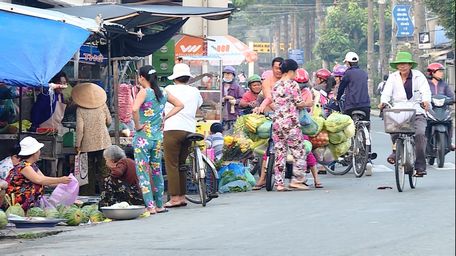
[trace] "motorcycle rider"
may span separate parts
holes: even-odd
[[[428,81],[432,95],[432,96],[439,95],[443,95],[449,98],[454,101],[455,95],[447,83],[443,80],[445,67],[439,63],[430,63],[427,68],[427,73]],[[452,141],[453,130],[452,121],[449,128],[449,137],[450,141]],[[451,150],[455,150],[455,144],[451,143]],[[431,131],[427,131],[428,136]]]
[[[389,64],[391,68],[398,70],[390,75],[382,91],[380,107],[378,108],[383,109],[385,106],[392,98],[393,102],[407,102],[414,103],[418,100],[420,100],[424,108],[424,109],[419,105],[415,104],[416,113],[415,120],[415,150],[416,160],[415,162],[416,176],[421,177],[427,174],[426,169],[426,153],[427,139],[425,133],[427,122],[423,111],[428,111],[430,107],[431,93],[426,78],[423,73],[414,69],[418,64],[412,59],[411,53],[403,51],[405,52],[398,52],[394,61]],[[393,148],[393,153],[387,157],[387,161],[391,164],[395,164],[395,151]],[[391,136],[393,143],[395,143],[397,136]]]

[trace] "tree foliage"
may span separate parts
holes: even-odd
[[[440,24],[445,28],[447,37],[454,41],[455,39],[455,0],[442,0],[438,1],[432,0],[425,0],[426,6],[427,7],[438,16]]]

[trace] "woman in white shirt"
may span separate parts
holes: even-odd
[[[186,172],[183,167],[188,156],[190,143],[185,138],[190,134],[196,132],[196,112],[203,102],[202,98],[198,89],[187,84],[189,80],[192,76],[188,65],[183,63],[179,63],[174,66],[172,75],[167,77],[175,83],[166,87],[166,91],[173,95],[184,104],[184,109],[177,114],[166,120],[164,124],[164,142],[163,140],[165,165],[168,183],[168,192],[170,199],[164,206],[168,208],[186,206],[185,196],[186,192]],[[172,106],[167,103],[165,107],[165,113],[169,112]]]

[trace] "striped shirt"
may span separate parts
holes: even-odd
[[[222,158],[223,152],[223,147],[224,139],[222,133],[219,132],[214,134],[209,135],[206,139],[206,143],[208,144],[208,148],[213,148],[215,152],[215,157],[218,161],[219,160]]]

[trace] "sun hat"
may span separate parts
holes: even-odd
[[[175,64],[173,68],[173,74],[167,78],[170,80],[173,80],[180,77],[186,76],[193,77],[191,74],[190,69],[190,68],[187,64],[183,63],[177,63],[179,64]]]
[[[412,54],[408,52],[404,51],[399,51],[401,52],[398,52],[394,61],[390,62],[390,67],[394,69],[397,69],[397,64],[403,63],[407,63],[412,64],[412,69],[416,67],[417,65],[417,64],[412,58]]]
[[[101,106],[106,103],[107,97],[106,92],[101,87],[96,84],[92,83],[82,83],[75,86],[72,90],[72,98],[75,103],[79,106],[85,108],[92,109],[97,108]]]
[[[21,156],[28,156],[33,154],[39,151],[44,145],[43,143],[39,143],[35,138],[28,136],[26,137],[20,141],[20,147],[21,149],[18,155]]]
[[[359,56],[354,52],[347,52],[344,59],[344,62],[358,62],[359,60]]]

